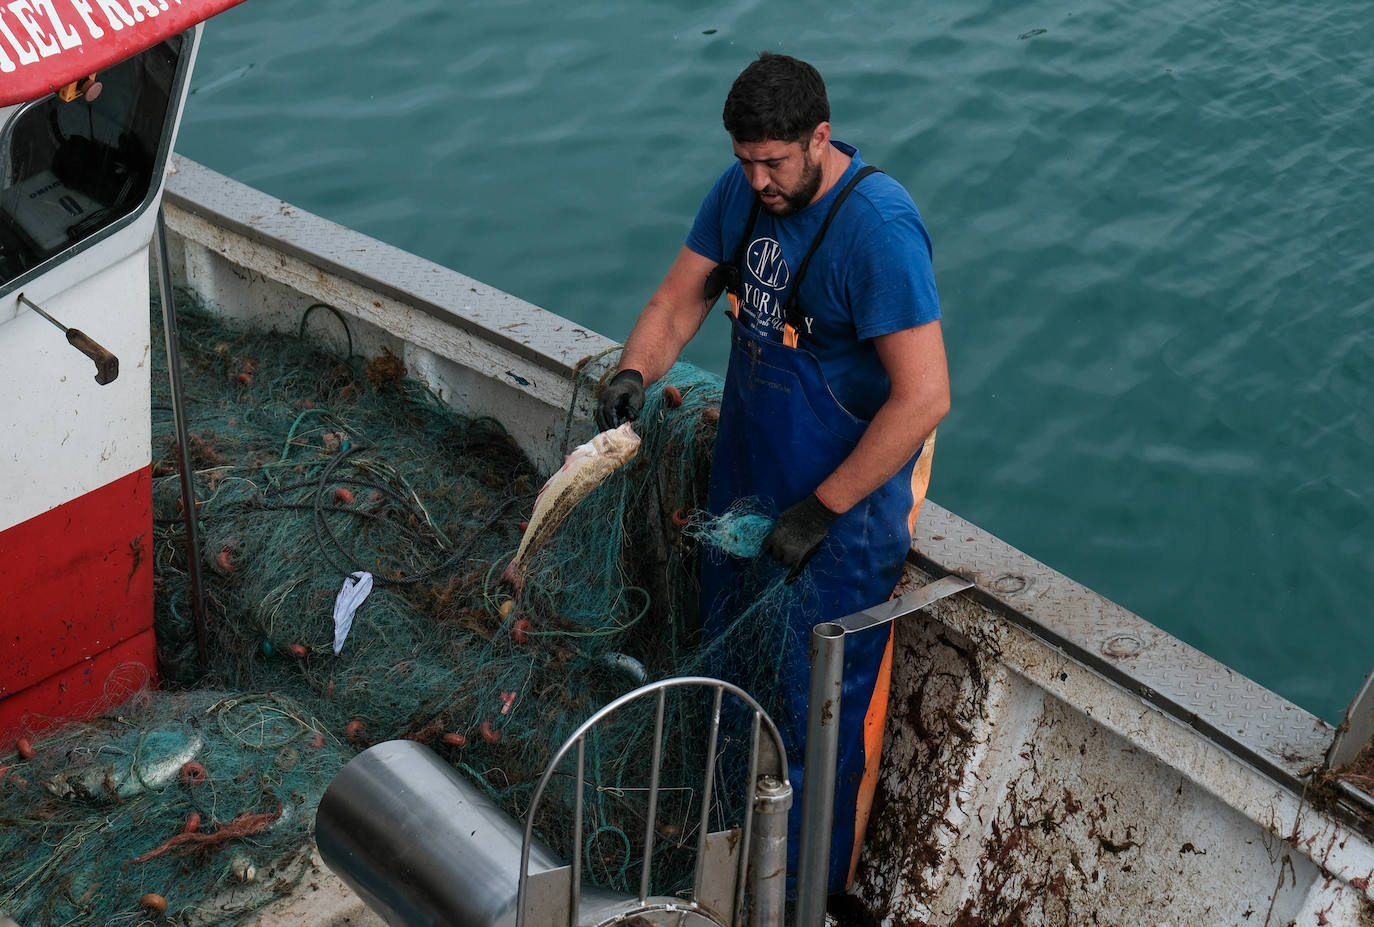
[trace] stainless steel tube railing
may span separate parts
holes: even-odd
[[[785,794],[790,805],[791,786],[788,779],[782,738],[773,722],[753,698],[735,685],[709,677],[679,677],[656,681],[613,700],[580,725],[552,757],[531,798],[525,826],[525,849],[520,858],[515,927],[525,927],[528,922],[530,866],[537,843],[532,829],[536,813],[549,782],[571,752],[575,758],[574,847],[581,847],[581,797],[585,788],[584,742],[588,734],[621,708],[651,694],[657,699],[650,771],[651,789],[638,903],[647,902],[654,847],[658,787],[661,768],[666,690],[671,688],[700,687],[714,690],[700,813],[693,902],[705,895],[705,865],[711,801],[723,700],[727,693],[740,700],[753,713],[746,801],[740,846],[750,847],[754,813],[758,794],[758,776],[772,777],[775,791]],[[755,906],[778,918],[773,922],[756,922],[752,927],[781,927],[781,915],[785,902],[785,879],[756,880],[757,887],[770,893],[769,899],[755,899]],[[566,921],[567,927],[576,927],[582,890],[580,852],[573,861]],[[737,924],[750,860],[748,852],[740,852],[735,882],[734,911],[730,913],[730,923]],[[784,818],[781,842],[785,861],[786,827]],[[555,927],[546,919],[539,927]],[[766,753],[761,748],[766,739],[769,748]],[[776,850],[774,834],[769,849]]]

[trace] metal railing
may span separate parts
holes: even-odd
[[[637,905],[651,905],[650,884],[658,815],[667,690],[693,687],[714,690],[701,794],[693,887],[688,905],[712,916],[712,921],[730,927],[741,924],[748,887],[754,911],[750,927],[781,927],[785,900],[786,823],[791,797],[783,744],[776,725],[758,703],[742,689],[727,682],[705,677],[681,677],[656,681],[613,700],[580,725],[554,755],[536,786],[526,818],[517,901],[516,927],[524,927],[532,921],[543,927],[563,921],[569,927],[578,927],[582,892],[583,795],[586,785],[585,744],[588,734],[630,703],[652,695],[656,699],[655,716],[642,860]],[[726,912],[709,902],[719,896],[711,866],[709,820],[720,734],[723,699],[728,692],[752,712],[745,803],[738,841],[729,843],[745,849],[738,856]],[[561,911],[544,908],[532,913],[530,848],[535,845],[534,822],[548,784],[569,754],[574,754],[575,770],[571,877],[566,884],[566,905]],[[756,841],[754,827],[756,811],[762,811],[763,826]],[[748,880],[752,861],[753,883]]]

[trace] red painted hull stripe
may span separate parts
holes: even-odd
[[[153,592],[151,467],[136,471],[0,533],[0,561],[4,566],[9,599],[0,637],[0,718],[14,715],[10,702],[22,694],[25,710],[56,714],[70,700],[60,687],[71,684],[69,672],[113,651],[128,652],[152,673],[155,669],[153,638]],[[131,649],[121,646],[137,638],[145,643]]]
[[[157,684],[152,670],[156,662],[156,647],[153,632],[147,631],[65,669],[40,683],[0,700],[0,755],[10,750],[19,737],[29,737],[39,748],[45,734],[72,720],[94,717],[122,704],[129,698]]]

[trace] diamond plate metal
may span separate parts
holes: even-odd
[[[1190,646],[1124,608],[1059,573],[927,499],[918,522],[912,555],[916,564],[936,575],[955,573],[974,577],[979,600],[1030,632],[1184,722],[1290,788],[1301,788],[1302,774],[1323,759],[1335,730],[1321,719]]]

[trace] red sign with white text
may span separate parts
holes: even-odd
[[[0,0],[0,106],[33,100],[142,51],[238,3],[243,0]]]

